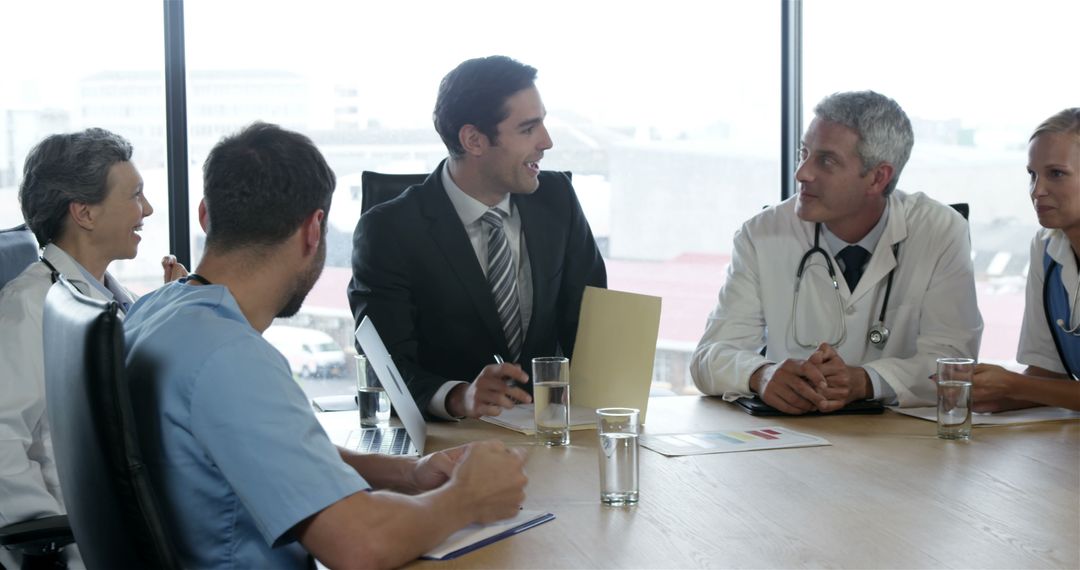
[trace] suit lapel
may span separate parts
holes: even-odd
[[[502,354],[509,354],[504,332],[495,307],[490,287],[484,275],[461,220],[449,199],[441,180],[441,173],[446,164],[445,160],[427,180],[420,189],[421,206],[423,214],[429,221],[428,229],[435,246],[444,256],[460,284],[467,292],[477,312],[492,338],[499,346]]]

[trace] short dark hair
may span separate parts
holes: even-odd
[[[108,192],[107,183],[109,171],[115,163],[130,161],[133,152],[132,145],[123,137],[101,128],[91,128],[80,132],[51,135],[37,144],[27,156],[19,191],[19,200],[24,219],[40,245],[44,246],[58,238],[63,229],[70,203],[98,204],[105,200]]]
[[[435,127],[452,157],[459,157],[465,153],[459,139],[460,128],[469,124],[473,125],[490,140],[492,144],[497,144],[497,125],[508,117],[506,102],[513,94],[534,85],[537,73],[536,69],[505,56],[491,56],[467,60],[448,73],[441,81],[433,116]]]
[[[246,246],[271,246],[282,242],[298,228],[306,217],[320,208],[328,214],[336,181],[334,173],[312,141],[304,135],[268,123],[256,122],[233,135],[223,138],[210,152],[203,166],[204,196],[209,218],[206,244],[207,250],[227,251]],[[324,217],[323,232],[325,236],[326,222]]]

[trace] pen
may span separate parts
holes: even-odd
[[[503,358],[496,352],[493,356],[496,364],[503,364],[504,362]],[[513,388],[517,382],[511,379],[505,379],[505,385],[509,388]],[[511,399],[515,404],[520,403],[515,400]]]
[[[504,364],[504,360],[497,352],[493,356],[496,364]],[[514,387],[515,383],[512,379],[505,379],[505,383],[507,387]]]

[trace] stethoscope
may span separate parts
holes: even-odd
[[[1052,261],[1049,269],[1044,277],[1043,292],[1043,299],[1044,309],[1047,315],[1047,321],[1050,322],[1048,300],[1049,287],[1051,280],[1049,277],[1055,268],[1060,268],[1060,264],[1055,261]],[[1065,333],[1075,337],[1080,336],[1080,323],[1071,327],[1066,323],[1064,319],[1059,318],[1054,321],[1059,328]],[[1078,298],[1080,298],[1080,283],[1078,283],[1078,291],[1074,292],[1074,296],[1070,308],[1070,322],[1076,313],[1076,303]]]
[[[39,255],[39,260],[45,264],[49,268],[51,272],[51,277],[52,283],[56,283],[60,274],[60,273],[50,261],[46,259],[43,255]]]
[[[1043,290],[1043,304],[1044,312],[1047,323],[1051,322],[1051,313],[1049,303],[1049,288],[1055,268],[1060,273],[1062,266],[1052,259],[1044,277]],[[1080,378],[1072,369],[1069,364],[1058,336],[1051,331],[1052,338],[1061,363],[1070,377],[1075,380]],[[1059,318],[1054,322],[1064,333],[1074,337],[1080,336],[1080,323],[1072,327],[1063,319]],[[1076,301],[1080,294],[1074,294],[1069,316],[1071,321],[1076,310]]]
[[[58,281],[61,274],[50,261],[46,259],[43,255],[39,255],[39,260],[49,268],[51,273],[51,282],[55,284]],[[124,302],[117,302],[118,307],[121,314],[126,313],[130,304]]]
[[[799,346],[806,349],[817,349],[817,344],[805,343],[799,338],[796,323],[802,278],[808,260],[815,254],[820,254],[825,260],[826,268],[832,284],[837,304],[841,331],[839,339],[835,342],[829,343],[833,346],[840,346],[846,339],[846,321],[844,317],[843,304],[835,269],[830,255],[819,245],[821,226],[818,222],[815,226],[814,244],[802,257],[797,268],[792,307],[792,317],[789,325],[792,337]],[[867,336],[867,342],[879,348],[884,346],[889,339],[890,331],[884,324],[884,320],[893,282],[895,267],[888,273],[886,291],[877,321],[869,330]],[[894,258],[898,259],[899,242],[892,246]]]

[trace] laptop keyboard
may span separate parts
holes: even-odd
[[[409,451],[411,440],[405,428],[394,427],[396,428],[380,428],[357,430],[350,434],[349,441],[346,446],[363,453],[375,453],[391,455],[406,455]]]

